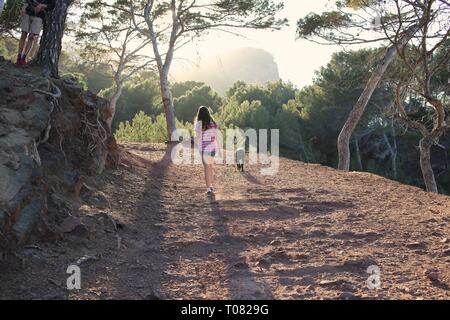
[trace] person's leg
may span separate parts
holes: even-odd
[[[39,48],[39,37],[40,36],[36,35],[33,42],[30,50],[27,56],[27,60],[29,61],[35,59],[33,58],[37,55]]]
[[[29,17],[30,23],[29,32],[27,40],[23,54],[22,53],[23,62],[25,62],[27,57],[30,53],[32,47],[36,41],[43,27],[43,22],[41,18],[37,17]]]
[[[28,33],[24,31],[23,30],[19,41],[18,56],[19,60],[21,58],[25,44],[28,34]]]
[[[26,59],[27,55],[28,55],[33,44],[35,39],[36,36],[37,38],[37,35],[32,33],[29,33],[28,36],[26,43],[25,48],[22,55],[23,59]]]
[[[208,167],[206,163],[205,162],[203,163],[204,169],[205,183],[207,188],[209,188],[209,178]]]
[[[212,162],[208,165],[209,175],[209,186],[212,187],[214,183],[214,179],[213,166],[213,162],[211,161]]]
[[[22,58],[22,56],[24,48],[28,34],[31,30],[31,23],[30,16],[25,13],[25,5],[22,9],[21,23],[20,26],[22,33],[21,32],[21,37],[19,41],[18,56],[17,62],[19,62]]]
[[[209,179],[208,162],[208,157],[206,153],[202,153],[202,161],[204,169],[204,173],[205,179],[206,187],[209,188]]]
[[[212,169],[213,157],[212,157],[206,153],[203,156],[203,161],[205,177],[205,181],[207,188],[210,188],[213,184],[213,171]]]

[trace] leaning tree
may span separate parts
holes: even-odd
[[[332,45],[366,45],[382,43],[387,47],[383,56],[373,68],[371,75],[347,119],[339,135],[337,145],[339,157],[338,169],[349,171],[350,165],[350,150],[349,145],[352,134],[359,122],[373,93],[390,64],[412,39],[417,38],[416,34],[429,23],[426,7],[430,7],[433,12],[432,21],[442,21],[448,17],[448,9],[449,3],[445,0],[388,0],[384,1],[368,0],[345,0],[336,2],[335,9],[319,14],[311,13],[298,21],[297,28],[297,37],[307,39],[321,44]],[[433,35],[429,34],[426,38],[426,41],[445,37],[446,31],[442,25]]]
[[[128,4],[122,0],[112,0],[108,2],[96,0],[89,0],[84,2],[80,10],[80,20],[75,30],[75,35],[76,43],[83,47],[83,57],[86,62],[92,61],[96,65],[102,64],[107,66],[111,70],[113,77],[113,86],[109,104],[110,115],[106,122],[110,129],[116,112],[116,106],[118,101],[121,96],[125,83],[138,73],[153,67],[154,59],[144,51],[151,41],[141,33],[135,26],[133,22],[133,18],[130,11],[122,9],[128,8]]]
[[[422,136],[419,144],[420,158],[420,165],[423,178],[427,191],[438,193],[438,189],[431,161],[431,148],[439,145],[439,140],[450,127],[449,117],[450,109],[449,65],[450,59],[450,40],[448,36],[450,32],[448,27],[444,38],[430,42],[426,39],[430,37],[437,31],[436,24],[447,23],[449,21],[437,21],[432,17],[435,13],[429,3],[425,9],[428,22],[420,29],[420,36],[408,48],[398,51],[402,67],[401,76],[396,81],[395,110],[396,117],[408,128],[418,132]],[[450,6],[441,10],[446,10],[450,17]]]
[[[193,39],[198,38],[213,30],[235,33],[243,29],[278,29],[287,23],[286,19],[280,19],[276,17],[283,7],[283,3],[277,4],[272,0],[135,0],[131,0],[130,9],[133,13],[135,25],[150,39],[159,75],[161,93],[167,124],[167,133],[170,141],[172,134],[176,129],[173,101],[170,91],[169,82],[169,74],[176,50],[187,43],[192,43]],[[140,21],[145,21],[146,28],[139,27]]]

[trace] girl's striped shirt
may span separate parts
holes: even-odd
[[[195,125],[195,130],[198,141],[198,146],[199,150],[203,152],[207,152],[218,151],[217,132],[218,128],[217,124],[211,122],[208,126],[206,130],[203,130],[201,121],[197,121]]]

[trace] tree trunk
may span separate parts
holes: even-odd
[[[162,99],[166,120],[168,139],[168,141],[172,141],[172,134],[176,129],[176,124],[175,120],[173,100],[170,92],[170,88],[168,78],[168,69],[163,68],[160,72],[160,86]]]
[[[438,190],[431,162],[431,147],[433,144],[430,138],[425,137],[420,140],[420,164],[424,181],[426,186],[426,190],[429,192],[438,193]]]
[[[418,25],[415,25],[406,31],[404,36],[399,41],[398,48],[394,45],[392,45],[387,49],[383,58],[373,72],[362,93],[348,117],[339,135],[337,144],[339,160],[338,169],[348,171],[350,166],[350,139],[354,130],[358,124],[373,93],[390,63],[393,61],[397,54],[397,49],[402,48],[411,38],[415,34],[419,27]]]
[[[116,111],[116,109],[117,103],[122,93],[123,87],[123,83],[118,83],[120,84],[116,84],[116,89],[110,101],[109,106],[110,112],[110,116],[106,121],[107,124],[110,130],[112,129],[112,124]]]
[[[153,23],[149,16],[152,6],[150,6],[145,11],[145,18],[149,28],[153,51],[158,68],[161,95],[166,119],[166,124],[168,139],[168,141],[172,141],[172,134],[176,129],[173,100],[170,92],[169,79],[169,71],[173,58],[175,47],[175,40],[174,36],[177,31],[177,27],[173,26],[171,38],[164,62],[159,51],[158,43],[158,39],[154,29]]]
[[[355,140],[355,146],[357,162],[358,169],[359,171],[363,171],[363,167],[362,162],[360,151],[358,139],[358,137],[355,137],[354,142]]]
[[[68,9],[73,0],[57,0],[53,10],[47,14],[44,24],[43,33],[41,38],[39,50],[35,59],[34,62],[42,67],[44,76],[49,76],[57,78],[59,76],[58,67],[62,46],[62,39],[64,34],[65,24]]]
[[[396,159],[397,161],[397,156],[398,150],[396,138],[396,133],[394,125],[392,123],[391,131],[393,139],[393,143],[392,152],[393,150],[392,157],[392,163],[393,177],[396,181],[398,177],[397,164]]]

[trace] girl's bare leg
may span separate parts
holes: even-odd
[[[212,186],[214,183],[213,165],[212,163],[208,165],[209,175],[209,186]]]
[[[205,175],[205,180],[207,188],[209,188],[212,184],[213,186],[213,167],[212,169],[213,158],[207,156],[203,158],[204,171]]]
[[[205,162],[204,164],[204,167],[205,181],[207,189],[209,186],[209,181],[210,183],[209,177],[209,173],[208,166]]]

